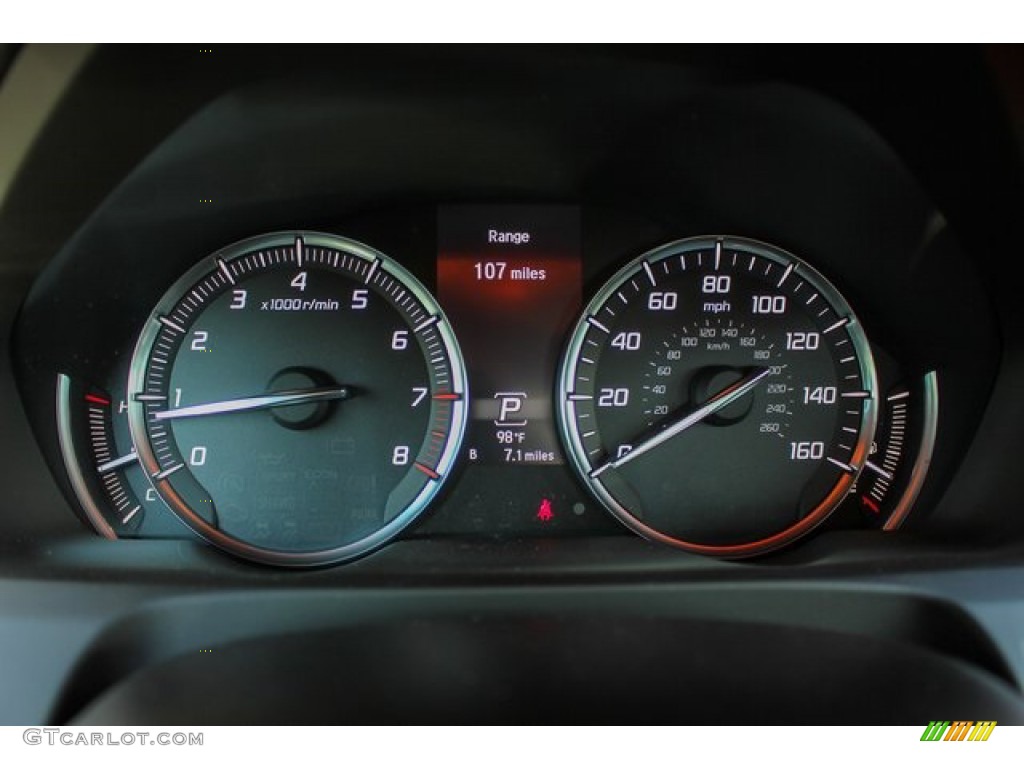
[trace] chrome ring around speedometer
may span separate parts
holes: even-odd
[[[737,237],[700,237],[672,242],[632,260],[599,290],[577,322],[560,369],[558,401],[560,426],[571,460],[583,483],[622,522],[643,536],[691,551],[729,557],[749,556],[782,546],[822,522],[849,491],[866,460],[876,422],[876,378],[869,346],[857,318],[838,291],[814,269],[779,247]]]

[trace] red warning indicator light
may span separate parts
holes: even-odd
[[[550,521],[553,519],[554,515],[550,499],[544,498],[540,504],[537,512],[536,517],[540,522],[545,523]]]

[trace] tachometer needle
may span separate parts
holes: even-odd
[[[655,448],[729,405],[745,395],[772,372],[767,368],[754,369],[742,378],[711,397],[706,403],[656,434],[634,446],[630,451],[617,459],[604,462],[589,474],[594,477],[610,468],[618,468]]]
[[[271,394],[220,401],[159,411],[152,413],[154,420],[163,420],[256,410],[348,399],[351,395],[351,389],[343,386],[326,386],[305,389],[285,390]]]

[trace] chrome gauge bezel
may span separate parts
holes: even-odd
[[[868,457],[878,418],[877,393],[877,375],[869,343],[859,320],[837,288],[814,268],[790,252],[762,241],[736,236],[713,235],[683,238],[661,245],[634,258],[606,281],[584,308],[571,334],[559,367],[556,398],[558,426],[572,466],[583,485],[617,519],[629,529],[648,539],[699,554],[728,558],[748,557],[775,550],[805,535],[828,518],[854,485]],[[590,476],[595,469],[584,448],[576,414],[576,406],[570,395],[574,390],[577,374],[577,366],[589,327],[588,320],[599,312],[624,283],[664,260],[687,252],[708,249],[728,250],[733,247],[771,261],[797,274],[814,288],[838,314],[850,318],[845,328],[856,351],[861,380],[868,397],[864,398],[858,435],[850,464],[854,471],[844,474],[823,500],[795,524],[773,535],[742,544],[716,545],[687,541],[660,531],[643,522],[607,490],[598,477]]]
[[[128,412],[129,424],[140,462],[160,498],[194,533],[220,549],[246,560],[277,566],[306,567],[339,564],[364,556],[391,541],[418,518],[446,484],[459,452],[467,421],[468,382],[462,353],[446,316],[432,295],[414,275],[389,256],[363,243],[339,235],[313,231],[295,230],[263,234],[233,243],[204,258],[181,277],[166,291],[147,319],[133,351],[128,384]],[[389,275],[409,291],[428,313],[439,318],[434,325],[443,344],[450,364],[452,389],[462,396],[452,403],[451,426],[435,470],[439,477],[427,484],[399,514],[364,538],[333,548],[305,551],[288,551],[262,547],[231,536],[206,522],[177,495],[166,479],[154,479],[161,468],[148,437],[145,405],[135,397],[144,390],[150,355],[161,328],[158,318],[177,304],[187,290],[215,271],[222,270],[235,259],[269,248],[293,246],[298,238],[307,246],[321,246],[349,255],[371,265],[369,275],[378,270]]]

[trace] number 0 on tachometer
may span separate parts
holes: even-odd
[[[153,310],[140,337],[131,366],[129,420],[138,455],[158,495],[184,523],[211,542],[241,557],[268,563],[297,566],[341,562],[374,550],[408,526],[437,494],[455,459],[465,426],[466,379],[461,354],[444,313],[415,277],[386,255],[353,240],[318,232],[278,232],[242,241],[209,256],[178,281]]]

